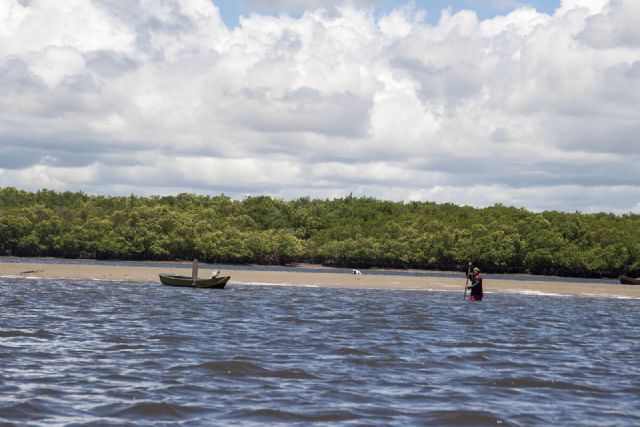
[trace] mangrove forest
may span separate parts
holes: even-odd
[[[615,277],[622,273],[640,276],[640,214],[587,213],[550,211],[536,213],[520,208],[498,205],[482,208],[425,202],[393,202],[367,197],[349,197],[322,200],[303,198],[288,201],[266,196],[255,196],[235,200],[223,194],[210,196],[190,194],[145,197],[88,195],[82,192],[28,191],[9,187],[0,189],[0,255],[26,257],[53,257],[113,260],[190,260],[195,258],[208,263],[283,265],[293,263],[310,263],[353,268],[374,268],[449,270],[464,270],[468,259],[488,273],[522,273],[586,277]]]

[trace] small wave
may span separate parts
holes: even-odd
[[[103,376],[104,381],[112,382],[134,384],[144,381],[146,378],[141,376],[126,374],[116,373],[111,374],[107,374]]]
[[[369,356],[372,354],[368,352],[363,350],[352,347],[342,347],[331,353],[335,355],[350,356],[352,355],[357,356]]]
[[[445,360],[453,362],[461,362],[465,360],[465,358],[459,355],[455,354],[450,354],[445,357]]]
[[[297,379],[295,380],[304,379],[316,379],[316,377],[310,374],[304,370],[299,368],[291,368],[293,369],[273,370],[269,370],[265,373],[264,377],[272,378],[287,379]]]
[[[284,283],[277,283],[255,282],[235,282],[234,284],[242,285],[257,286],[267,286],[290,287],[314,288],[322,287],[320,285],[314,284],[306,284]]]
[[[14,330],[0,331],[0,338],[7,338],[24,337],[40,339],[44,339],[45,340],[54,338],[54,335],[47,331],[42,329],[32,332],[20,330]]]
[[[428,421],[428,425],[449,426],[469,425],[476,426],[509,426],[510,424],[496,415],[488,411],[466,410],[460,410],[448,411],[435,411],[425,414],[424,415],[425,421]]]
[[[458,290],[448,289],[439,288],[421,287],[415,287],[417,288],[398,289],[403,291],[412,292],[435,292],[452,293],[456,293],[460,292]]]
[[[148,359],[143,361],[143,362],[139,364],[139,367],[146,370],[156,370],[163,369],[165,365],[157,361]]]
[[[491,381],[488,385],[495,387],[506,388],[514,388],[518,389],[525,388],[547,388],[564,390],[585,391],[599,391],[598,389],[569,382],[552,380],[546,380],[530,377],[524,377],[520,378],[505,378]]]
[[[171,370],[189,370],[198,369],[208,371],[213,373],[235,377],[248,377],[269,378],[292,379],[315,379],[316,377],[308,373],[304,369],[295,368],[276,370],[270,370],[248,361],[211,361],[196,365],[183,365],[171,367]]]
[[[486,291],[484,292],[489,294],[494,293],[510,293],[523,295],[544,296],[567,297],[571,297],[572,295],[563,294],[550,292],[539,291],[527,290],[512,290],[511,289],[497,292]]]
[[[116,279],[114,279],[98,278],[93,277],[88,279],[89,281],[104,282],[126,282],[126,280]]]
[[[461,342],[455,343],[450,347],[457,348],[495,348],[499,347],[494,343],[480,342],[468,341],[464,341],[466,342]]]
[[[507,289],[509,290],[491,291],[485,291],[484,294],[511,294],[524,295],[539,296],[562,297],[566,298],[575,297],[582,297],[595,298],[610,299],[633,300],[639,300],[640,297],[626,295],[602,294],[585,293],[581,292],[572,294],[564,294],[553,292],[548,292],[533,290],[527,290]]]
[[[122,344],[117,344],[111,347],[107,348],[108,351],[112,351],[125,352],[130,351],[143,350],[147,348],[145,345],[133,344],[134,345],[130,344],[120,343]]]
[[[353,358],[350,358],[344,361],[353,365],[363,367],[367,369],[383,367],[393,365],[403,360],[400,358],[396,358],[386,357],[382,358],[378,357],[374,358],[370,357],[357,357]]]
[[[28,402],[21,402],[5,407],[0,410],[0,418],[13,418],[21,421],[19,425],[23,424],[25,420],[39,420],[58,415],[63,415],[65,408],[43,399],[38,398],[36,399],[32,399]]]
[[[242,375],[262,370],[261,367],[250,362],[242,361],[209,361],[199,364],[177,365],[170,368],[171,371],[177,371],[198,369],[221,374],[225,373],[231,375],[237,375],[242,376]]]
[[[343,410],[335,411],[320,411],[301,413],[275,409],[258,409],[256,410],[240,411],[233,414],[234,418],[238,419],[249,418],[264,422],[337,422],[354,420],[361,417],[354,412]]]
[[[5,304],[5,307],[19,307],[24,306],[25,302],[25,301],[21,299],[16,297],[9,301]]]
[[[158,420],[176,419],[191,415],[203,414],[208,409],[197,406],[178,405],[173,403],[163,402],[140,401],[129,404],[123,409],[121,404],[112,404],[96,408],[93,412],[103,417],[141,418],[148,418]]]
[[[470,361],[477,361],[482,362],[491,360],[491,358],[487,355],[483,353],[477,353],[467,357],[467,360]]]
[[[19,417],[22,419],[26,416],[32,417],[36,414],[41,414],[40,417],[44,418],[46,412],[43,407],[37,404],[30,402],[21,402],[13,405],[2,408],[1,413],[3,417]]]
[[[280,322],[285,323],[292,326],[298,325],[311,324],[316,323],[316,319],[307,319],[299,317],[291,316],[278,316],[273,319],[273,320],[277,322]]]
[[[178,343],[187,341],[191,338],[188,336],[183,335],[167,334],[156,334],[148,337],[149,340],[157,340],[169,343]]]
[[[609,294],[593,294],[585,293],[579,295],[582,296],[596,298],[617,299],[624,300],[636,300],[640,299],[640,297],[632,296],[611,295]]]

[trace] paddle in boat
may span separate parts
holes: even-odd
[[[628,276],[622,275],[619,278],[619,280],[621,284],[632,285],[640,285],[640,278],[633,278]]]
[[[210,278],[206,279],[202,278],[198,278],[198,263],[197,259],[194,259],[192,269],[192,277],[187,276],[167,274],[159,274],[159,277],[162,284],[170,286],[202,288],[206,288],[223,289],[230,278],[230,276],[219,276],[219,270],[212,274]]]

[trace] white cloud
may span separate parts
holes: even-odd
[[[590,14],[596,14],[602,11],[603,8],[608,4],[610,0],[561,0],[557,13],[559,15],[578,10],[584,11]]]
[[[640,2],[615,0],[612,0],[610,5],[599,14],[592,17],[587,20],[586,27],[582,34],[582,39],[592,46],[599,48],[615,48],[617,47],[640,48]]]
[[[435,200],[483,206],[498,203],[540,209],[637,211],[640,174],[632,165],[640,160],[640,45],[636,27],[640,10],[634,0],[565,0],[552,17],[526,7],[489,20],[480,20],[473,11],[444,12],[436,25],[423,23],[424,13],[406,7],[376,18],[364,0],[330,11],[328,2],[270,2],[273,7],[325,8],[305,12],[300,18],[253,15],[231,30],[223,24],[216,6],[208,0],[70,0],[62,3],[52,0],[4,0],[0,5],[0,174],[0,184],[32,189],[47,188],[146,194],[192,191],[237,195],[271,194],[283,197],[332,197],[353,193],[397,200]]]

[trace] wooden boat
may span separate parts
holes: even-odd
[[[159,277],[162,284],[170,286],[203,288],[208,288],[223,289],[229,280],[231,276],[214,276],[208,279],[200,278],[195,278],[188,276],[166,274],[159,274]]]
[[[621,284],[632,285],[640,285],[640,278],[633,278],[628,276],[622,275],[619,278]]]

